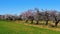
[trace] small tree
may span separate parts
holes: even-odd
[[[46,25],[48,25],[49,17],[48,19],[49,15],[47,11],[45,13],[46,21]]]
[[[60,20],[58,17],[58,14],[56,10],[53,10],[50,15],[52,16],[50,17],[53,17],[55,21],[55,26],[57,27],[58,24]]]
[[[38,8],[35,8],[36,12],[36,24],[40,23],[39,22],[39,15],[40,13]]]

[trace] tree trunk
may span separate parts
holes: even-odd
[[[46,20],[46,25],[48,25],[48,20]]]
[[[55,22],[55,26],[56,28],[59,22],[59,20]]]
[[[31,24],[33,24],[33,20],[31,20]]]
[[[26,20],[26,24],[28,21],[29,20]]]
[[[55,15],[55,19],[56,23],[55,21],[55,26],[56,28],[60,20],[57,20],[57,17]]]
[[[37,19],[36,23],[37,22],[36,24],[40,23],[39,22]]]

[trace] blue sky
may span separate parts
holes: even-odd
[[[60,11],[60,0],[0,0],[0,14],[20,14],[25,11],[29,9],[34,9],[36,7],[40,9],[54,9]]]

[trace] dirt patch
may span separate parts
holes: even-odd
[[[60,28],[57,28],[44,25],[37,25],[29,24],[25,24],[23,25],[32,26],[40,28],[43,28],[51,30],[60,31]]]
[[[40,28],[43,28],[56,31],[60,31],[60,28],[56,27],[52,27],[49,25],[41,25],[29,24],[24,22],[26,21],[16,21],[16,23],[24,24],[24,25],[28,26],[32,26]],[[49,22],[49,24],[50,24],[50,23]],[[59,23],[59,25],[60,25],[60,24]]]

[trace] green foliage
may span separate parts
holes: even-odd
[[[13,21],[2,21],[1,19],[0,24],[0,34],[60,34],[60,32],[58,31],[54,31],[42,28],[39,28],[31,26],[27,26],[23,24],[18,24]]]

